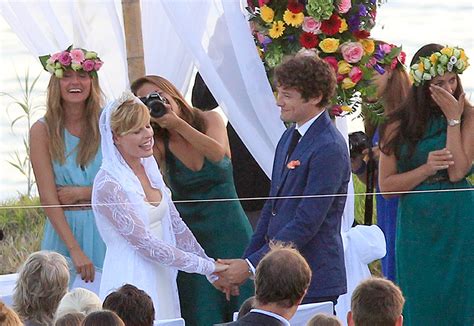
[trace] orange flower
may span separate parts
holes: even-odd
[[[288,162],[287,167],[288,169],[292,170],[301,165],[301,162],[298,160],[295,160]]]

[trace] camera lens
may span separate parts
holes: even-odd
[[[165,113],[166,115],[167,110],[164,104],[168,104],[168,101],[158,93],[157,92],[153,92],[148,95],[149,96],[144,97],[140,97],[140,100],[147,106],[150,111],[150,115],[155,118],[157,118],[162,117]]]

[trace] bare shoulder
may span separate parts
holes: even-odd
[[[48,139],[48,131],[46,123],[38,120],[32,126],[30,130],[30,137],[31,141],[35,141],[46,140]]]
[[[223,119],[219,113],[215,111],[205,111],[201,113],[206,121],[207,122],[214,122],[214,123],[218,122],[223,123]]]

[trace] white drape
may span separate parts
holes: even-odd
[[[125,45],[123,29],[121,21],[121,6],[112,0],[106,1],[31,1],[1,0],[0,5],[0,12],[15,33],[34,56],[49,54],[63,50],[72,44],[76,47],[80,47],[97,52],[105,64],[99,72],[101,87],[107,97],[111,98],[119,96],[128,84]]]

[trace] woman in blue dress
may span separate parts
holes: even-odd
[[[71,270],[76,272],[85,282],[94,282],[96,268],[102,268],[105,251],[105,246],[96,227],[90,204],[93,180],[101,165],[100,136],[98,121],[101,110],[102,96],[98,81],[97,72],[102,64],[96,53],[82,49],[74,49],[70,46],[67,50],[40,58],[44,68],[52,74],[48,85],[46,115],[31,127],[30,136],[30,157],[41,201],[48,219],[45,226],[41,249],[56,251],[69,258],[74,266]]]
[[[395,46],[382,41],[376,41],[374,57],[376,61],[374,65],[374,71],[372,79],[372,83],[376,88],[376,102],[365,105],[382,105],[385,115],[393,112],[396,108],[407,95],[409,90],[410,84],[409,76],[404,67],[405,59],[405,54],[400,47]],[[397,215],[398,198],[385,199],[382,195],[376,194],[377,225],[382,229],[385,236],[386,242],[386,256],[382,258],[381,262],[383,275],[390,280],[395,281],[396,270],[395,263],[396,214]],[[352,170],[362,182],[366,183],[367,174],[366,163],[359,157],[352,160]],[[379,158],[379,151],[378,147],[379,139],[379,128],[378,126],[372,136],[373,154],[374,158],[377,162]],[[380,192],[378,182],[376,181],[377,194]],[[365,128],[367,133],[369,128]]]

